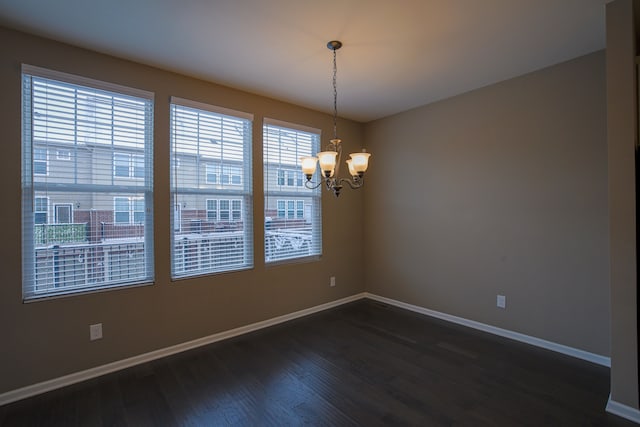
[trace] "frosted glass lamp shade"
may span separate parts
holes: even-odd
[[[346,160],[346,161],[350,175],[353,176],[357,176],[358,174],[355,170],[353,166],[353,162],[350,158],[349,160]]]
[[[359,153],[354,153],[350,154],[353,169],[356,173],[363,173],[367,170],[369,158],[371,154],[364,152]]]
[[[316,169],[317,159],[316,157],[303,157],[299,160],[301,160],[301,166],[303,174],[308,175],[312,175],[314,174]]]
[[[324,151],[317,154],[319,161],[320,167],[326,177],[328,173],[332,174],[335,168],[336,164],[336,160],[337,152],[335,151]]]

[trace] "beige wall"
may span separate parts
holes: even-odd
[[[636,244],[636,204],[634,146],[636,135],[636,125],[635,38],[633,20],[633,7],[640,7],[640,1],[618,0],[607,5],[607,130],[609,165],[610,254],[610,275],[612,308],[611,327],[611,400],[638,409],[637,295]]]
[[[374,155],[365,193],[365,281],[370,292],[426,308],[500,327],[601,355],[609,356],[609,301],[605,55],[600,51],[577,59],[368,124],[364,132],[368,147]],[[496,294],[506,295],[507,306],[504,310],[496,307]]]
[[[320,261],[268,267],[263,262],[261,134],[262,117],[267,117],[322,129],[324,136],[332,134],[332,116],[126,61],[0,28],[0,123],[3,166],[0,170],[3,232],[0,253],[0,393],[42,381],[320,304],[364,291],[362,250],[358,243],[361,239],[362,192],[345,191],[338,201],[326,191],[323,197],[323,240],[324,255]],[[20,186],[21,103],[21,62],[155,92],[154,142],[155,146],[155,234],[156,285],[111,291],[26,304],[21,302]],[[169,243],[169,96],[176,96],[247,112],[254,113],[253,145],[254,167],[255,266],[252,270],[170,282]],[[347,151],[363,146],[363,125],[340,120],[339,129]],[[88,339],[88,324],[103,322],[104,339],[92,342]],[[331,274],[337,276],[337,287],[328,287]]]

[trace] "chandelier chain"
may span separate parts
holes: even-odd
[[[336,54],[336,50],[334,47],[333,52],[333,78],[332,82],[333,86],[333,95],[334,97],[333,102],[334,112],[333,117],[333,121],[334,139],[337,139],[337,69]]]

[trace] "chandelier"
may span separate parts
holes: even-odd
[[[339,178],[339,172],[342,152],[341,141],[337,136],[337,80],[336,51],[342,47],[341,41],[331,41],[326,45],[333,53],[333,137],[324,151],[317,153],[316,157],[311,156],[300,158],[301,162],[302,170],[306,178],[305,186],[310,189],[314,189],[323,184],[338,197],[345,183],[353,189],[362,187],[364,183],[364,174],[367,169],[370,155],[364,149],[359,153],[351,153],[349,158],[346,162],[351,178]],[[318,162],[321,170],[321,182],[315,183],[311,182],[312,177],[315,172]]]

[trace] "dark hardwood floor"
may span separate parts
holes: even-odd
[[[609,390],[609,369],[576,359],[367,300],[357,302],[236,338],[179,354],[1,407],[0,424],[8,426],[206,426],[242,425],[255,426],[319,425],[342,426],[410,425],[415,426],[465,425],[472,426],[636,426],[630,422],[604,412]]]

